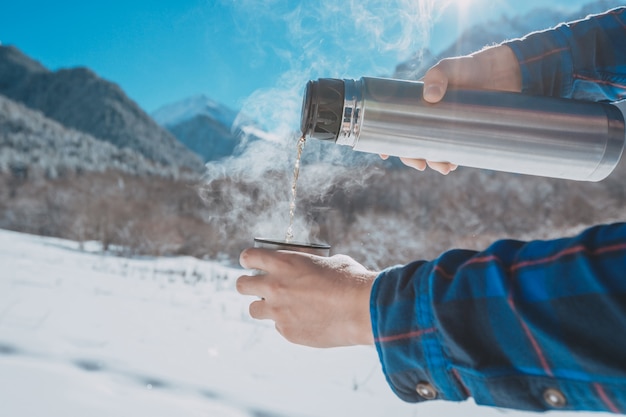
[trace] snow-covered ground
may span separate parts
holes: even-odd
[[[0,415],[4,417],[75,416],[151,416],[270,417],[471,416],[501,416],[501,410],[475,406],[472,402],[456,403],[435,402],[421,405],[405,404],[395,397],[386,384],[374,348],[362,347],[320,350],[293,345],[281,338],[270,323],[250,320],[247,310],[251,299],[235,293],[234,282],[243,271],[191,258],[128,259],[98,254],[96,245],[87,245],[82,250],[76,242],[39,237],[0,230]],[[530,414],[506,411],[510,417],[522,417]],[[550,416],[571,415],[564,413],[554,413]]]

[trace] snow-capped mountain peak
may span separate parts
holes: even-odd
[[[176,125],[200,115],[206,116],[230,128],[233,124],[237,116],[238,112],[218,103],[202,94],[199,94],[174,103],[168,104],[163,106],[152,113],[153,118],[160,126],[172,126]]]

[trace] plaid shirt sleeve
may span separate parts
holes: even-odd
[[[371,297],[371,316],[376,346],[386,378],[394,392],[403,400],[414,402],[436,399],[460,401],[472,396],[478,404],[537,411],[556,409],[605,411],[626,414],[626,223],[592,227],[576,237],[547,241],[522,242],[510,240],[498,241],[483,252],[456,250],[447,252],[434,261],[420,261],[384,270],[375,281]],[[509,42],[520,63],[523,89],[527,93],[593,100],[617,100],[626,96],[626,6]]]
[[[432,262],[420,261],[384,270],[374,282],[371,299],[371,316],[376,346],[387,379],[395,393],[405,401],[414,402],[435,399],[459,401],[471,396],[479,404],[538,411],[551,409],[626,412],[626,223],[592,227],[576,237],[547,241],[524,242],[509,240],[498,241],[482,253],[453,249]]]
[[[553,29],[532,33],[521,39],[514,40],[506,43],[516,54],[520,66],[522,78],[522,91],[530,94],[554,96],[594,101],[616,101],[626,98],[626,7],[620,7],[599,15],[593,15],[583,20],[560,25]]]

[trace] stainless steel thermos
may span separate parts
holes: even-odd
[[[303,102],[301,128],[303,135],[352,147],[357,151],[453,163],[464,166],[500,171],[584,181],[599,181],[609,175],[618,163],[624,147],[625,135],[624,117],[619,109],[611,104],[504,92],[449,89],[441,102],[432,105],[423,99],[423,82],[364,77],[358,80],[321,78],[307,83]]]

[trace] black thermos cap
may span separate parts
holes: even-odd
[[[301,119],[301,128],[302,134],[306,137],[310,137],[322,140],[336,140],[339,134],[341,127],[345,94],[344,81],[340,79],[322,78],[318,80],[311,80],[307,84],[303,100]]]

